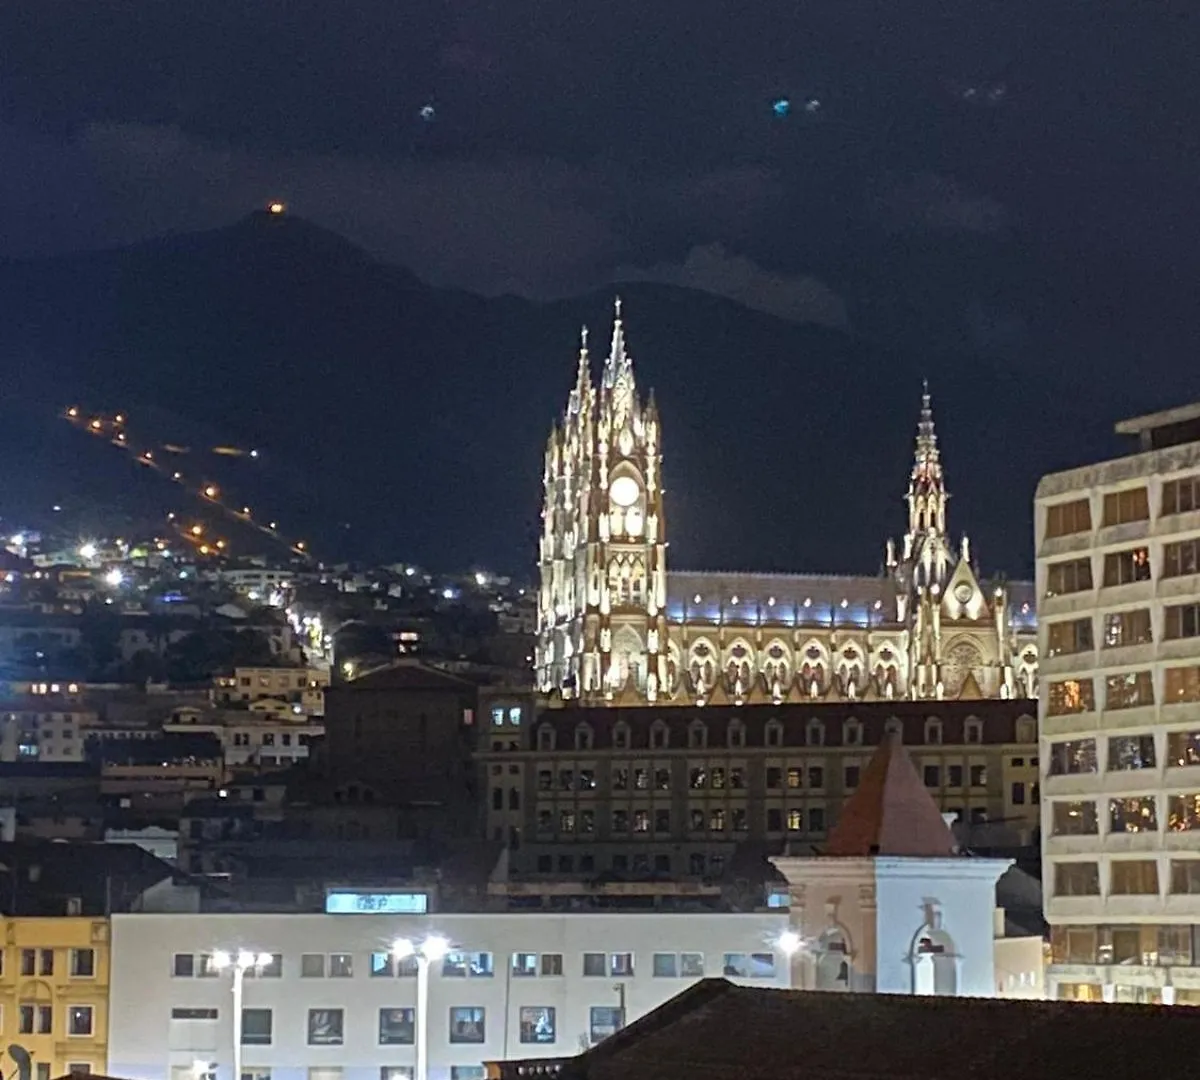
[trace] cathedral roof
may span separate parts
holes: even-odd
[[[701,620],[722,618],[727,621],[778,621],[793,624],[833,622],[864,625],[894,618],[894,585],[884,576],[763,573],[732,571],[703,572],[667,571],[667,614],[670,621]]]
[[[898,734],[890,733],[885,738],[861,776],[859,786],[844,807],[825,847],[824,855],[857,857],[872,856],[949,857],[956,854],[954,839],[940,812],[918,774]]]

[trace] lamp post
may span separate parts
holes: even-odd
[[[409,939],[398,939],[393,943],[392,954],[398,961],[414,956],[417,964],[417,994],[415,1016],[415,1061],[414,1080],[428,1080],[428,1002],[430,965],[444,958],[450,948],[450,943],[439,935],[432,935],[417,944]]]
[[[252,968],[261,968],[271,962],[271,955],[267,953],[257,953],[247,950],[239,950],[235,955],[225,950],[219,950],[213,953],[212,963],[215,970],[220,971],[230,970],[232,974],[233,1018],[233,1046],[232,1050],[233,1080],[242,1080],[242,1017],[243,983],[246,972]]]

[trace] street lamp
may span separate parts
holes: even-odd
[[[242,1080],[242,1015],[243,983],[246,972],[253,968],[261,968],[271,963],[271,954],[240,950],[235,955],[223,949],[213,952],[212,967],[219,972],[231,969],[233,980],[232,988],[233,1002],[233,1080]]]
[[[430,965],[444,958],[450,949],[450,941],[439,935],[431,935],[418,944],[409,939],[398,939],[392,945],[392,955],[399,961],[415,956],[417,966],[417,986],[415,1046],[416,1056],[414,1080],[428,1080],[428,1013],[429,971]]]

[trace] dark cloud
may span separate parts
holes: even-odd
[[[872,201],[876,217],[885,228],[894,231],[917,229],[985,234],[999,234],[1008,227],[1008,214],[1001,204],[987,195],[968,192],[952,177],[930,172],[923,172],[900,179],[892,179],[880,186]]]
[[[812,323],[844,329],[848,324],[845,302],[818,279],[807,276],[791,276],[767,271],[747,257],[730,254],[720,243],[693,247],[681,264],[662,263],[649,268],[623,268],[617,272],[621,280],[660,282],[698,290],[732,299],[752,309],[759,310],[799,323]]]

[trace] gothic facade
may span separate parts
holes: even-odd
[[[900,545],[888,540],[884,572],[878,576],[667,571],[667,530],[661,485],[661,430],[653,393],[643,399],[636,382],[618,300],[609,350],[598,384],[593,379],[585,329],[575,379],[563,418],[550,434],[545,457],[536,657],[537,688],[550,699],[588,704],[724,704],[856,700],[1036,697],[1037,653],[1032,584],[985,582],[972,563],[967,536],[952,544],[947,524],[947,494],[927,386],[923,395],[907,496],[908,524]]]

